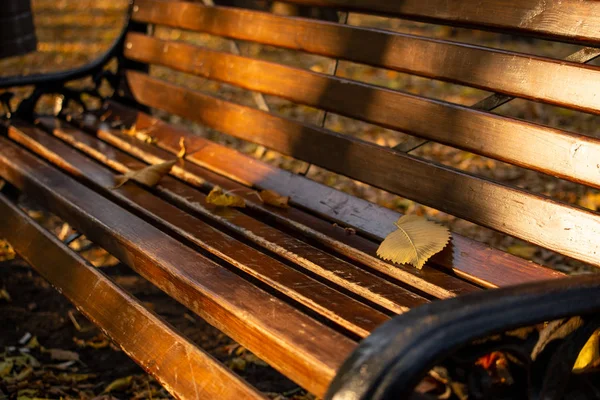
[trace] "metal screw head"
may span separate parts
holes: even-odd
[[[132,47],[132,43],[131,42],[127,42],[126,44],[126,48],[129,49],[133,48]]]
[[[133,8],[133,12],[137,12],[139,11],[139,7],[138,5],[134,5]]]

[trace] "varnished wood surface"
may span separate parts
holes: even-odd
[[[156,224],[180,235],[243,271],[273,287],[277,290],[358,335],[364,337],[377,326],[387,320],[387,316],[291,268],[240,242],[135,185],[127,185],[113,192],[107,188],[114,184],[114,174],[97,164],[88,162],[85,156],[36,129],[19,128],[11,131],[10,137],[77,176],[106,196],[114,197],[129,208]],[[347,289],[351,286],[357,294],[369,298],[374,302],[386,304],[393,311],[402,312],[411,307],[427,302],[423,298],[382,280],[353,269],[334,258],[321,254],[322,269],[337,272],[339,277],[331,279]],[[252,219],[241,214],[236,218],[234,210],[221,210],[208,206],[204,207],[204,195],[171,178],[164,178],[157,189],[162,192],[168,191],[183,198],[198,209],[204,208],[203,215],[218,222],[221,218],[234,224],[238,220],[242,220],[241,229],[234,229],[241,235],[245,230],[264,235],[270,230],[266,225],[257,230],[252,224]],[[89,145],[83,142],[74,143],[77,148],[98,158],[104,163],[121,172],[131,169],[138,169],[147,165],[86,135],[93,142]],[[302,251],[302,243],[289,238],[279,241],[289,251],[299,249],[297,257],[305,253],[310,257],[310,252],[319,253],[308,246]],[[55,134],[75,140],[73,128],[55,128]],[[279,231],[279,236],[285,239],[286,235]]]
[[[0,176],[26,192],[99,245],[196,313],[220,329],[283,373],[317,395],[323,395],[339,366],[356,345],[353,341],[303,314],[289,305],[247,282],[242,278],[203,256],[72,179],[4,138],[0,138]]]
[[[144,0],[133,17],[141,21],[194,30],[237,39],[255,41],[268,44],[391,69],[411,74],[458,83],[517,97],[521,97],[592,112],[600,112],[600,101],[595,94],[599,88],[598,77],[600,73],[598,67],[586,66],[576,63],[466,44],[366,28],[335,24],[312,20],[292,19],[267,14],[235,9],[205,7],[199,4]],[[152,51],[155,57],[171,57],[161,53],[163,49],[145,49],[131,39],[126,47],[126,53],[130,58],[146,51]],[[216,74],[218,70],[197,61],[195,69],[209,71]],[[248,67],[259,68],[252,63],[248,63]]]
[[[137,101],[206,125],[217,130],[270,148],[282,153],[402,196],[447,213],[519,238],[593,265],[600,266],[600,242],[594,239],[600,234],[600,216],[588,210],[563,203],[513,187],[506,186],[422,159],[382,147],[351,137],[219,99],[200,92],[188,90],[140,73],[127,71],[128,82]]]
[[[403,0],[399,1],[379,0],[287,0],[285,2],[309,5],[327,6],[340,9],[394,16],[422,21],[512,32],[516,31],[546,37],[575,42],[600,43],[600,2],[592,0],[482,0],[475,2],[471,0]]]
[[[368,267],[397,279],[412,287],[438,298],[446,298],[475,291],[476,287],[430,267],[418,270],[410,266],[388,264],[375,256],[377,245],[365,238],[343,234],[331,224],[294,207],[283,209],[264,205],[249,188],[187,161],[181,168],[174,168],[170,174],[192,185],[209,191],[215,184],[227,190],[233,190],[238,195],[244,198],[249,210],[258,213],[259,219],[274,220],[294,230],[297,234],[315,239],[326,246],[359,263],[360,268]],[[331,265],[346,276],[352,276],[353,268],[348,268],[346,263],[340,263],[340,259],[332,258],[298,240],[290,240],[288,234],[252,221],[233,210],[218,219],[226,219],[225,225],[234,229],[238,226],[244,229],[237,233],[244,235],[255,232],[248,238],[256,243],[274,251],[293,262],[300,263],[310,270],[314,270],[317,264]],[[162,162],[171,158],[173,154],[156,146],[144,144],[139,141],[116,132],[99,129],[92,123],[83,124],[103,140],[149,163]],[[204,207],[214,208],[210,206],[198,207],[198,202],[190,201],[199,194],[190,191],[183,186],[172,187],[168,179],[162,186],[168,189],[163,193],[180,206],[205,215]],[[91,154],[97,149],[98,143],[76,132],[67,132],[55,129],[54,134]],[[260,238],[270,238],[271,243],[266,243]],[[372,299],[383,306],[381,299]]]
[[[150,64],[157,64],[268,94],[401,131],[506,162],[595,187],[600,187],[600,169],[594,160],[600,159],[600,140],[549,127],[425,98],[273,63],[210,50],[188,44],[161,40],[138,34],[130,34],[127,39],[126,55],[138,61]],[[538,83],[538,79],[549,85],[554,85],[557,92],[581,99],[586,96],[600,105],[600,98],[593,86],[600,83],[600,71],[592,70],[598,77],[579,77],[571,79],[564,74],[568,66],[557,64],[559,71],[552,68],[540,67],[548,76],[534,71],[535,79],[517,79],[533,86],[528,90],[534,93],[548,93]],[[506,71],[519,71],[518,59],[500,67]],[[473,66],[465,67],[461,64],[461,74],[472,70]],[[459,57],[461,63],[469,64]],[[578,90],[586,94],[580,96]]]
[[[265,399],[262,395],[212,357],[175,331],[157,316],[142,306],[140,302],[117,286],[98,269],[87,262],[37,224],[15,205],[0,194],[0,214],[2,218],[0,225],[0,236],[9,241],[17,253],[64,295],[90,320],[122,348],[124,352],[155,378],[176,398],[194,400],[202,398],[237,399]]]
[[[112,102],[107,104],[107,112],[130,125],[135,123],[140,130],[152,127],[152,136],[157,139],[157,145],[176,155],[179,150],[179,138],[184,137],[191,152],[185,159],[249,186],[273,190],[291,197],[292,202],[345,226],[351,226],[380,241],[390,232],[396,229],[393,223],[400,217],[398,213],[315,182],[305,177],[276,168],[223,146],[194,135],[189,131],[174,126]],[[562,277],[562,273],[543,267],[453,233],[450,245],[440,253],[433,257],[432,262],[451,269],[468,279],[489,287],[513,285],[524,282]],[[404,269],[392,267],[380,260],[378,265],[373,263],[379,259],[367,255],[370,260],[364,262],[426,292],[441,297],[439,292],[433,292],[434,288],[424,284],[421,278],[427,281],[433,278],[410,267]],[[338,236],[336,240],[328,240],[332,227],[313,224],[319,231],[315,234],[313,230],[303,229],[304,233],[339,251],[348,256],[364,260],[364,253],[353,248],[362,242],[347,236]],[[125,139],[117,139],[118,135],[101,129],[97,133],[102,138],[120,147],[131,149],[136,148],[122,143]],[[452,288],[439,281],[434,281],[440,286]],[[372,245],[366,244],[367,248],[373,249]],[[142,158],[142,152],[135,155]]]

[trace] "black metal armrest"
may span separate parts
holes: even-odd
[[[584,316],[585,324],[568,339],[572,341],[554,352],[562,352],[563,362],[559,369],[568,377],[579,351],[597,327],[600,313],[600,275],[586,275],[482,292],[447,300],[434,302],[414,309],[393,319],[376,330],[364,340],[343,365],[330,387],[326,399],[344,400],[373,399],[406,399],[410,397],[415,387],[429,370],[475,340],[517,328],[575,315]],[[545,393],[553,396],[540,395],[540,384],[536,385],[537,394],[529,392],[532,398],[560,398],[561,384],[553,389],[545,388]],[[544,368],[557,367],[555,359],[544,359]]]

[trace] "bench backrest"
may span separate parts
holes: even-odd
[[[298,58],[313,54],[467,86],[495,93],[470,106],[443,101],[361,82],[307,69],[177,41],[131,32],[126,39],[125,56],[133,61],[165,67],[321,110],[312,120],[287,117],[270,111],[267,104],[241,104],[213,94],[189,89],[137,71],[126,72],[127,84],[134,98],[141,104],[175,114],[221,132],[254,143],[492,229],[600,267],[600,217],[596,213],[572,204],[407,153],[420,141],[413,139],[392,148],[322,127],[323,112],[329,112],[463,150],[593,188],[600,188],[600,139],[494,113],[493,109],[516,97],[593,114],[600,113],[600,69],[583,64],[600,55],[598,48],[573,46],[568,61],[410,34],[224,7],[208,7],[198,3],[175,1],[135,0],[133,21],[290,49]],[[600,46],[600,2],[572,0],[451,1],[431,0],[296,0],[289,3],[329,7],[342,10],[539,37],[586,46]],[[369,210],[339,203],[336,213],[345,213],[354,226],[372,237],[380,238],[390,231],[394,220],[386,224],[369,217]],[[323,199],[305,194],[304,204],[319,211]]]

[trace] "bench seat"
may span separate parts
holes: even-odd
[[[301,5],[340,8],[343,23],[351,11],[525,35],[584,45],[563,60],[384,30],[182,1],[136,0],[131,3],[128,24],[109,52],[88,66],[55,74],[0,79],[0,88],[35,85],[35,90],[13,113],[9,106],[0,126],[0,178],[8,183],[0,195],[0,215],[8,215],[0,232],[24,258],[178,398],[263,398],[263,394],[190,342],[28,217],[18,206],[18,194],[25,194],[306,390],[329,399],[427,398],[412,390],[429,370],[457,352],[473,362],[490,352],[516,350],[528,377],[518,381],[533,398],[565,394],[577,353],[600,324],[600,281],[597,276],[572,277],[453,232],[450,243],[421,269],[387,262],[376,256],[378,245],[393,229],[401,214],[246,154],[159,118],[158,110],[411,200],[592,266],[600,267],[600,214],[571,203],[410,154],[413,149],[432,141],[591,188],[600,189],[600,140],[594,137],[494,113],[495,109],[516,97],[598,115],[599,67],[583,65],[600,56],[600,36],[580,19],[599,11],[595,2],[570,0],[542,2],[552,18],[536,7],[537,1],[483,1],[473,8],[467,0],[443,1],[290,0]],[[494,92],[469,107],[337,76],[338,59]],[[582,327],[548,349],[540,361],[531,357],[532,338],[516,339],[505,331],[578,314]],[[329,74],[242,55],[235,41],[246,41],[334,59]],[[406,134],[410,139],[391,148],[331,130],[325,124],[328,112]],[[160,79],[154,67],[191,75],[250,92],[255,105]],[[230,53],[156,36],[157,26],[225,37],[231,45]],[[115,189],[116,176],[176,158],[174,168],[152,188],[130,181]],[[263,96],[272,96],[319,111],[317,123],[273,113]],[[245,199],[246,208],[222,208],[206,203],[207,196],[216,185]],[[289,209],[264,205],[255,192],[268,189],[290,198]],[[41,97],[62,95],[62,104],[52,116],[35,112]],[[66,83],[90,76],[96,87],[79,92]],[[97,98],[99,106],[88,107],[82,94]],[[114,89],[108,97],[100,94],[102,81]],[[106,65],[113,56],[119,63],[115,73]],[[147,132],[146,141],[126,132]],[[62,267],[49,267],[44,253]],[[179,158],[182,140],[187,151]],[[590,378],[583,373],[572,382]],[[75,101],[81,112],[68,107]]]

